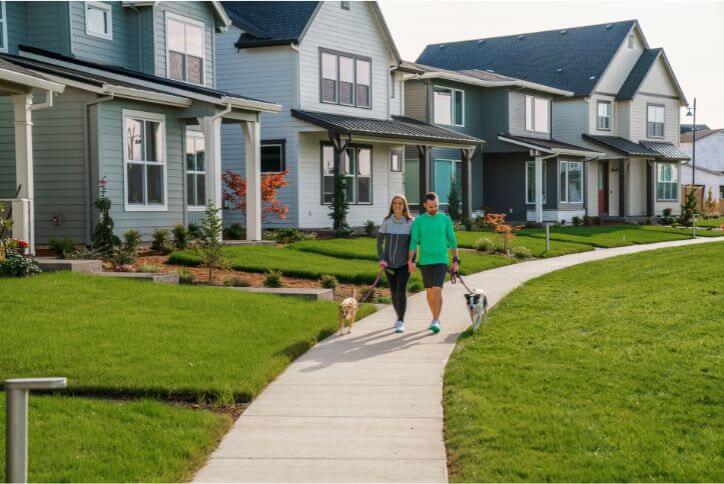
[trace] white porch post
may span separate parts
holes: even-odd
[[[221,170],[221,128],[222,120],[220,117],[216,118],[212,117],[204,117],[200,119],[201,128],[204,134],[205,148],[206,178],[206,198],[212,202],[215,208],[219,209],[223,208]],[[219,214],[223,213],[220,210]]]
[[[34,198],[33,154],[31,104],[32,106],[32,93],[12,95],[14,110],[14,123],[16,170],[16,184],[20,189],[16,200],[13,204],[13,236],[27,241],[30,245],[31,253],[35,254],[34,225],[34,211],[32,205]]]
[[[538,153],[535,157],[535,221],[539,223],[543,223],[543,169],[542,156]]]
[[[245,136],[245,168],[246,190],[246,239],[249,241],[258,241],[262,239],[261,181],[261,164],[260,139],[261,135],[260,130],[260,122],[256,121],[247,121],[240,123]]]

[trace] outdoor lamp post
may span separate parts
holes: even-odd
[[[696,167],[695,163],[696,143],[696,98],[694,98],[692,106],[688,106],[687,117],[693,117],[692,134],[692,186],[696,185],[695,184],[695,171]]]

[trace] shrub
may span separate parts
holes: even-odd
[[[371,237],[375,235],[376,233],[376,226],[373,220],[367,220],[364,225],[364,231],[367,236]]]
[[[523,260],[524,259],[528,259],[532,258],[532,254],[531,250],[526,247],[522,246],[516,246],[511,249],[511,254],[514,258]]]
[[[103,253],[107,254],[111,252],[114,246],[119,244],[118,238],[113,234],[114,222],[110,216],[111,200],[106,196],[107,191],[106,187],[107,183],[104,176],[99,182],[99,197],[94,203],[95,207],[99,213],[99,220],[93,232],[91,242],[91,248]]]
[[[75,260],[89,260],[100,259],[106,256],[108,254],[103,250],[92,249],[86,248],[80,248],[72,252],[64,254],[64,259]]]
[[[601,217],[599,216],[594,216],[593,218],[592,216],[593,224],[599,226],[600,226],[602,221]]]
[[[201,228],[198,224],[190,223],[188,226],[188,233],[190,238],[194,240],[198,239],[203,236],[203,232]]]
[[[156,264],[151,264],[143,263],[145,264],[140,264],[136,267],[136,271],[138,272],[147,273],[157,273],[161,272],[161,266],[160,266]]]
[[[157,228],[152,233],[152,243],[151,247],[153,251],[159,252],[163,254],[168,254],[173,251],[174,245],[171,237],[171,233],[168,229],[162,228]]]
[[[473,243],[473,247],[476,251],[483,252],[495,252],[497,247],[495,242],[491,238],[487,237],[482,237],[478,239]]]
[[[136,262],[138,255],[138,250],[140,243],[141,233],[133,228],[123,233],[123,241],[119,248],[114,251],[113,260],[114,264],[118,266],[129,265]]]
[[[671,208],[667,208],[663,210],[661,220],[661,224],[666,225],[671,225],[674,223],[674,219],[672,215],[672,210]]]
[[[562,219],[560,223],[562,225],[560,226],[565,226],[566,224],[566,219]]]
[[[319,280],[320,286],[323,288],[335,290],[339,283],[337,279],[333,275],[323,274]]]
[[[690,226],[693,222],[694,215],[698,212],[697,203],[697,197],[698,191],[693,185],[688,187],[686,193],[685,201],[681,208],[680,223],[685,226]]]
[[[58,255],[63,257],[67,254],[74,252],[76,244],[73,240],[65,236],[61,241],[61,239],[53,238],[49,239],[49,248],[54,251]]]
[[[208,268],[208,280],[211,285],[213,278],[213,270],[225,268],[226,264],[222,250],[223,249],[222,236],[223,225],[218,213],[221,209],[215,208],[210,201],[205,210],[201,230],[201,236],[195,240],[194,250],[199,258],[202,266]]]
[[[269,233],[270,237],[278,243],[281,244],[289,244],[307,239],[307,236],[296,228],[280,228]]]
[[[192,271],[185,269],[181,269],[177,271],[179,281],[179,284],[193,284],[195,280],[196,276]]]
[[[233,276],[225,281],[225,285],[233,287],[249,287],[252,285],[250,280],[247,278],[239,276]]]
[[[226,230],[227,237],[226,238],[230,240],[243,240],[246,236],[246,232],[242,225],[238,223],[233,223],[235,224],[230,225]]]
[[[23,277],[41,273],[42,271],[39,265],[31,257],[24,254],[28,246],[27,242],[17,239],[8,239],[6,240],[0,240],[0,277]]]
[[[421,280],[417,279],[411,279],[409,283],[408,284],[408,290],[413,293],[419,292],[423,289],[423,285]]]
[[[652,221],[651,218],[646,218],[645,221],[645,225],[652,225]]]
[[[527,228],[541,228],[544,226],[541,223],[533,221],[526,221],[524,225],[526,229]]]
[[[582,220],[580,217],[576,216],[575,216],[573,217],[572,218],[572,222],[574,226],[580,226],[582,222]]]
[[[266,272],[265,279],[263,283],[264,287],[273,288],[279,288],[284,287],[282,276],[282,272],[275,270],[270,270]]]
[[[478,215],[473,222],[474,226],[479,229],[484,230],[488,229],[488,226],[484,216]]]
[[[583,224],[586,226],[591,226],[592,224],[592,217],[588,215],[584,215],[583,220]]]
[[[448,214],[454,223],[460,221],[462,217],[461,208],[461,202],[455,181],[451,181],[450,188],[448,196]]]
[[[471,218],[469,217],[465,217],[462,222],[462,225],[466,231],[471,231],[473,227],[473,222]]]
[[[186,227],[182,224],[177,224],[172,228],[173,246],[179,250],[183,250],[187,248],[189,243],[189,232]]]

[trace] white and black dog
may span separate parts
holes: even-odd
[[[472,292],[469,292],[464,295],[471,319],[473,331],[476,333],[481,323],[487,323],[487,315],[488,303],[486,295],[484,291],[479,289],[473,289]]]

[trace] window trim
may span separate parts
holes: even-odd
[[[667,163],[661,162],[656,162],[656,184],[655,189],[657,202],[679,202],[681,183],[681,175],[676,163],[672,162]],[[660,181],[659,178],[660,173],[658,168],[665,165],[671,165],[676,171],[677,181],[674,182]],[[675,198],[660,198],[658,194],[658,187],[660,183],[671,184],[675,184],[675,188],[674,193]]]
[[[9,49],[8,42],[8,28],[6,4],[8,2],[4,1],[0,1],[0,14],[2,18],[0,19],[0,23],[2,26],[2,32],[3,34],[0,40],[2,43],[0,46],[0,52],[7,53]]]
[[[360,203],[357,201],[359,197],[355,196],[355,203],[347,201],[349,205],[369,206],[374,205],[374,152],[373,145],[369,144],[365,144],[349,143],[346,149],[354,148],[355,149],[370,149],[370,201],[368,202]],[[334,157],[339,156],[333,145],[327,141],[320,141],[320,202],[322,206],[331,206],[331,202],[324,202],[324,180],[325,176],[324,171],[324,146],[332,147]],[[355,182],[358,176],[355,172],[354,176]],[[355,190],[355,195],[358,193]]]
[[[365,109],[373,109],[373,86],[372,82],[373,76],[373,65],[372,58],[365,56],[324,48],[319,48],[318,62],[319,62],[318,78],[319,86],[319,102],[323,104],[337,105]],[[323,98],[323,67],[322,60],[323,54],[333,55],[336,59],[335,65],[336,67],[336,82],[335,101],[325,101]],[[353,62],[353,90],[352,94],[353,100],[352,104],[342,103],[340,99],[340,57],[352,58]],[[359,105],[357,101],[357,61],[364,61],[368,62],[370,67],[369,86],[369,106]]]
[[[432,110],[433,124],[444,126],[448,126],[465,127],[465,90],[441,85],[432,85]],[[443,123],[438,123],[435,119],[435,98],[434,94],[436,90],[441,90],[450,91],[451,97],[451,110],[450,114],[451,124]],[[461,114],[462,124],[456,124],[456,117],[455,98],[457,92],[462,93],[462,116]]]
[[[134,110],[122,109],[122,129],[121,138],[123,153],[123,175],[124,197],[124,210],[128,212],[135,211],[143,211],[164,212],[168,211],[168,178],[166,140],[166,124],[165,115],[160,113],[147,112]],[[163,180],[164,204],[131,204],[128,200],[128,173],[127,168],[129,163],[148,165],[148,162],[129,160],[126,138],[126,129],[127,125],[126,120],[129,118],[146,121],[160,122],[159,128],[161,140],[160,145],[162,155],[160,164],[163,170]],[[144,197],[147,193],[147,187],[144,185]]]
[[[585,186],[584,164],[582,161],[568,160],[559,160],[557,178],[559,198],[559,203],[572,204],[584,204],[585,192],[584,194]],[[581,197],[581,201],[570,201],[569,198],[570,193],[568,189],[570,168],[571,164],[579,164],[581,167],[580,191]],[[566,189],[565,192],[566,196],[563,200],[563,192],[561,182],[561,170],[565,163],[566,168],[565,171],[565,185]]]
[[[665,119],[666,113],[666,107],[664,104],[656,103],[647,103],[646,106],[645,127],[646,137],[649,138],[660,139],[664,139],[666,134],[666,123]],[[649,111],[650,107],[658,107],[662,108],[663,113],[662,132],[661,136],[656,135],[649,132]]]
[[[398,148],[388,150],[390,155],[390,172],[397,173],[404,173],[404,166],[405,166],[403,154],[403,150]],[[395,170],[393,166],[392,161],[393,154],[397,154],[399,161],[399,170]]]
[[[186,83],[192,85],[205,86],[207,78],[206,67],[207,69],[206,48],[206,30],[204,22],[170,12],[165,10],[165,17],[164,21],[165,29],[164,35],[165,51],[166,77],[171,80]],[[200,72],[201,76],[201,83],[190,82],[188,79],[188,62],[185,62],[185,73],[186,80],[174,79],[170,77],[170,53],[168,37],[168,28],[169,20],[171,20],[195,26],[200,27],[202,31],[202,45],[201,68]],[[183,55],[187,56],[190,55],[184,52]]]
[[[524,94],[524,131],[530,133],[545,134],[550,135],[551,131],[551,113],[552,103],[550,98],[543,97],[532,94]],[[547,107],[547,130],[543,131],[536,130],[536,109],[535,104],[538,99],[546,101]],[[532,129],[528,129],[527,122],[527,115],[528,111],[527,102],[527,98],[532,98],[531,107],[531,117]]]
[[[278,174],[286,170],[286,139],[267,139],[261,140],[260,145],[261,147],[266,146],[280,146],[281,164],[281,171],[269,171],[267,172],[263,171],[259,172],[263,175]],[[261,168],[261,157],[260,159],[260,170]]]
[[[601,131],[612,131],[613,119],[613,103],[609,100],[598,100],[596,105],[596,109],[597,129]],[[601,123],[601,119],[607,119],[603,118],[599,115],[599,110],[601,105],[609,105],[608,118],[608,127],[602,127]]]
[[[206,169],[202,172],[197,170],[188,170],[186,163],[186,154],[187,146],[186,144],[188,137],[200,138],[205,140],[203,132],[190,130],[186,129],[184,140],[184,180],[186,185],[185,190],[186,197],[188,194],[187,174],[191,173],[195,175],[203,174],[205,182],[206,184],[206,177],[208,173]],[[189,205],[187,196],[185,199],[187,210],[193,212],[200,212],[206,210],[206,204],[198,205]],[[204,159],[205,167],[207,162]],[[204,147],[204,152],[206,152],[206,147]]]
[[[96,1],[87,1],[84,5],[85,33],[89,36],[100,38],[107,40],[113,40],[113,33],[112,6],[108,3]],[[105,11],[108,19],[108,33],[94,32],[89,29],[88,12],[90,8],[93,8]]]
[[[536,201],[529,201],[528,196],[528,185],[529,181],[528,172],[528,166],[532,164],[535,171],[535,160],[526,160],[525,165],[525,205],[535,205]],[[543,181],[542,185],[543,189],[542,203],[545,204],[547,203],[547,160],[542,160],[542,167]]]

